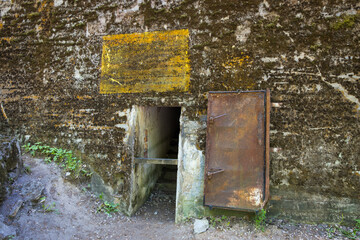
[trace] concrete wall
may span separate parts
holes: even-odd
[[[271,147],[283,149],[271,155],[272,213],[307,221],[337,221],[333,208],[339,213],[343,211],[347,220],[359,218],[358,203],[359,196],[360,164],[359,82],[360,76],[359,14],[360,6],[357,0],[339,1],[271,1],[266,0],[244,1],[190,0],[162,1],[152,0],[106,1],[42,0],[12,1],[0,2],[1,15],[0,26],[0,84],[4,106],[11,124],[24,141],[35,142],[39,141],[73,150],[92,167],[98,177],[97,183],[109,189],[109,194],[119,202],[125,212],[130,212],[133,182],[132,159],[134,152],[134,144],[131,139],[134,123],[132,105],[153,106],[179,106],[183,107],[182,120],[182,148],[189,150],[182,153],[183,159],[179,166],[182,170],[178,186],[186,195],[178,197],[177,217],[198,216],[209,211],[201,207],[202,189],[202,176],[206,137],[203,119],[206,114],[207,91],[215,91],[263,89],[268,88],[272,91],[272,101],[277,103],[271,113]],[[160,88],[136,93],[112,94],[100,94],[101,64],[103,36],[118,34],[173,30],[188,29],[189,42],[180,49],[188,48],[190,84],[180,91],[170,89],[164,92]],[[195,181],[187,181],[190,174]]]
[[[206,212],[203,206],[204,178],[205,157],[202,151],[197,147],[198,137],[197,132],[204,130],[206,126],[205,122],[191,121],[188,117],[182,116],[181,121],[181,126],[179,144],[178,176],[177,183],[176,206],[176,222],[180,222],[186,219],[186,218],[202,216]],[[183,111],[187,111],[184,108]]]

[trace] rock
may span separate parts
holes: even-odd
[[[22,163],[20,145],[15,137],[10,137],[7,135],[0,135],[0,203],[5,199],[7,191],[6,190],[6,186],[8,179],[8,172],[13,170],[16,168],[17,173],[15,177],[10,179],[16,179],[19,175],[22,168]]]
[[[19,199],[15,204],[12,209],[9,215],[9,217],[14,218],[15,218],[18,212],[22,206],[23,204],[23,200]]]
[[[209,223],[207,219],[201,219],[203,220],[196,219],[194,223],[194,233],[197,234],[205,232],[209,227]]]
[[[38,181],[33,181],[25,184],[22,189],[21,194],[24,198],[26,201],[30,201],[35,202],[39,200],[42,194],[45,187],[44,184]]]
[[[18,173],[21,169],[23,164],[22,165],[21,154],[21,150],[20,145],[16,138],[13,138],[10,142],[10,154],[9,158],[6,159],[6,162],[7,170],[10,171],[16,168],[18,169]]]
[[[9,226],[4,223],[1,220],[0,223],[0,239],[12,239],[10,238],[16,236],[16,228],[12,226]]]

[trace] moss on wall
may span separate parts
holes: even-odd
[[[123,141],[129,136],[125,127],[129,120],[127,110],[133,105],[162,106],[182,106],[187,108],[183,114],[190,121],[200,122],[200,116],[206,114],[207,92],[271,88],[272,101],[282,103],[281,107],[273,108],[271,115],[271,147],[282,148],[281,152],[273,154],[271,160],[271,185],[277,189],[301,189],[307,192],[358,200],[360,140],[359,111],[359,58],[360,52],[359,35],[358,1],[241,1],[195,0],[173,1],[146,1],[140,4],[136,1],[57,1],[27,1],[1,2],[0,39],[0,84],[5,108],[12,124],[27,141],[40,141],[81,151],[85,161],[89,162],[106,184],[116,189],[116,193],[125,204],[129,204],[130,175],[132,150],[128,143]],[[171,30],[189,29],[190,86],[188,92],[146,92],[130,94],[103,95],[99,93],[102,46],[102,36],[107,35]],[[196,146],[203,154],[205,150],[205,129],[199,129],[196,133]]]

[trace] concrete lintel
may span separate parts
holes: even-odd
[[[177,165],[178,160],[176,159],[158,158],[135,158],[135,163],[140,163],[155,164],[172,165]]]

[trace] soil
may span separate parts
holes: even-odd
[[[23,155],[24,162],[32,171],[28,174],[24,173],[10,185],[11,192],[0,208],[0,213],[5,220],[5,224],[16,227],[18,235],[12,239],[65,239],[165,239],[297,239],[328,239],[327,226],[298,224],[289,224],[281,220],[277,220],[267,225],[264,232],[257,230],[252,222],[237,218],[231,218],[213,225],[214,218],[210,220],[210,227],[206,232],[194,235],[192,221],[181,224],[174,224],[175,212],[175,204],[173,196],[168,194],[160,189],[155,190],[141,209],[132,218],[116,212],[110,216],[98,209],[101,203],[98,197],[89,192],[87,186],[75,185],[63,179],[60,168],[55,164],[45,164],[42,159],[33,158],[28,155]],[[14,219],[9,217],[10,211],[17,201],[22,198],[21,193],[22,186],[31,181],[38,181],[44,184],[45,188],[43,194],[47,199],[43,202],[34,203],[25,202]]]

